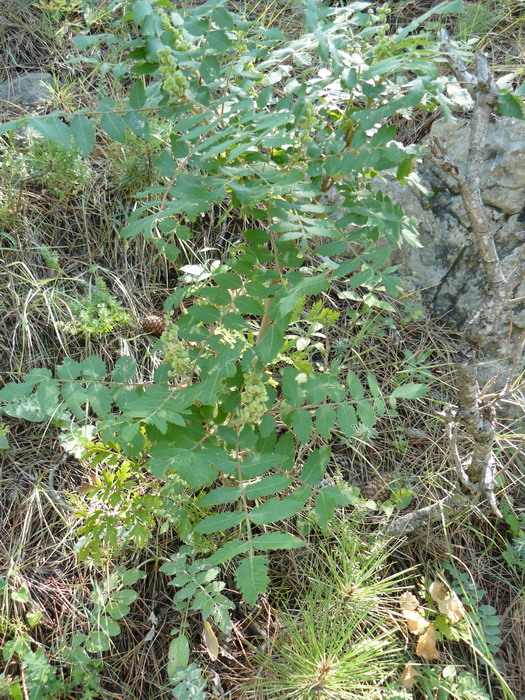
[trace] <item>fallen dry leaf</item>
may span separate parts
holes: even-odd
[[[443,600],[448,596],[449,590],[443,582],[439,581],[434,581],[430,586],[429,591],[432,598],[435,602],[439,602]]]
[[[430,623],[425,633],[419,638],[416,649],[416,654],[422,658],[429,660],[439,660],[440,656],[435,643],[435,627]]]
[[[203,637],[205,645],[208,653],[212,661],[217,660],[219,652],[219,646],[218,641],[214,632],[207,619],[204,623]]]
[[[465,613],[464,607],[460,600],[455,592],[451,591],[440,581],[436,581],[431,584],[429,591],[432,598],[438,605],[439,611],[444,614],[454,623],[458,622],[464,617]]]
[[[409,592],[405,592],[400,597],[399,601],[403,617],[406,619],[408,628],[412,634],[418,634],[425,630],[428,627],[429,623],[424,617],[421,612],[420,604],[416,596]]]
[[[416,596],[409,592],[406,592],[401,595],[399,599],[401,610],[405,611],[406,610],[416,610],[420,604]]]
[[[401,686],[405,689],[410,689],[414,687],[415,681],[417,677],[422,675],[409,663],[407,663],[400,677]]]
[[[413,610],[406,610],[401,612],[406,620],[409,631],[413,634],[418,634],[422,632],[427,628],[430,623],[423,616],[420,612]]]
[[[450,597],[438,604],[439,610],[449,618],[452,623],[458,622],[464,617],[465,613],[464,607],[463,605],[455,593],[451,593]]]

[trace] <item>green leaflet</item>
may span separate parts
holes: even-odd
[[[199,506],[210,506],[222,504],[230,504],[235,502],[240,496],[241,491],[239,487],[219,487],[214,489],[203,496],[199,501]]]
[[[276,319],[280,319],[292,312],[297,304],[303,296],[311,296],[319,293],[327,289],[329,285],[328,280],[322,275],[306,278],[303,277],[299,278],[294,273],[294,277],[290,276],[293,281],[289,292],[286,286],[283,291],[278,295],[277,303],[272,309],[272,314]]]
[[[328,532],[328,524],[333,516],[336,505],[335,497],[331,494],[320,490],[316,498],[315,505],[315,513],[318,519],[319,525],[324,532]]]
[[[251,500],[255,500],[282,491],[290,486],[292,479],[282,474],[267,476],[257,482],[246,485],[244,490],[247,498]]]
[[[245,518],[244,513],[242,512],[229,512],[210,516],[199,522],[195,527],[196,531],[203,534],[208,534],[216,532],[222,532],[239,525]]]
[[[27,123],[45,138],[56,143],[66,150],[69,149],[71,141],[71,131],[69,127],[57,117],[30,118]]]
[[[416,383],[406,383],[396,388],[392,393],[392,398],[412,399],[416,399],[425,396],[428,391],[428,387],[424,385]]]
[[[87,391],[80,383],[69,382],[71,383],[63,383],[61,391],[63,400],[68,408],[78,420],[85,417],[85,409],[84,407],[88,400]]]
[[[323,439],[327,441],[330,439],[331,434],[336,422],[336,410],[330,405],[323,405],[318,408],[316,412],[315,422],[316,428]]]
[[[0,123],[0,136],[6,133],[17,130],[21,126],[26,123],[26,119],[17,119],[15,120],[11,120],[6,122]]]
[[[306,398],[306,383],[308,380],[307,374],[301,373],[297,370],[290,367],[283,369],[281,381],[282,390],[287,402],[291,406],[300,406]]]
[[[188,665],[190,653],[188,640],[185,635],[180,635],[171,641],[168,653],[168,663],[170,676],[179,669],[184,669]]]
[[[252,509],[249,515],[251,522],[257,525],[263,525],[282,520],[291,517],[299,512],[305,504],[310,496],[311,492],[309,488],[305,487],[299,487],[291,494],[282,499],[275,497],[271,498],[263,504]]]
[[[265,592],[270,581],[268,574],[269,561],[267,557],[259,555],[251,555],[243,560],[237,568],[235,575],[236,582],[244,598],[249,605],[254,605],[259,594]]]
[[[80,376],[82,369],[82,365],[78,362],[70,358],[66,358],[61,365],[57,366],[56,371],[58,379],[66,381],[69,380],[76,380]]]
[[[112,373],[112,381],[118,383],[125,383],[133,379],[136,369],[136,362],[132,357],[124,356],[118,359],[115,364]]]
[[[71,121],[70,128],[80,153],[85,157],[89,156],[94,147],[95,135],[95,128],[89,119],[83,115],[75,115]]]
[[[306,409],[298,409],[300,410],[293,411],[291,415],[291,425],[299,442],[304,444],[308,443],[312,433],[313,423],[311,414]]]
[[[17,418],[21,418],[33,422],[42,422],[46,416],[45,412],[36,399],[36,397],[31,397],[24,401],[5,406],[1,410],[8,415]]]
[[[302,481],[312,486],[317,485],[323,477],[331,457],[331,450],[329,446],[324,446],[311,452],[307,459],[299,476]]]
[[[370,429],[374,426],[377,421],[377,417],[373,406],[371,401],[364,399],[357,402],[356,405],[357,414],[361,422],[365,427]]]
[[[405,96],[391,100],[383,106],[372,109],[367,109],[359,110],[354,116],[363,129],[368,129],[399,111],[400,110],[415,106],[420,103],[425,93],[420,90],[414,90]]]
[[[498,107],[499,113],[505,116],[516,118],[521,120],[525,119],[524,112],[524,102],[522,98],[514,94],[506,92],[500,93],[500,103]]]
[[[306,397],[308,402],[312,404],[320,404],[328,397],[335,402],[341,402],[345,397],[345,389],[338,379],[330,374],[323,374],[316,372],[312,372],[308,377],[306,385]]]
[[[417,18],[405,27],[397,32],[398,41],[404,39],[430,17],[434,14],[440,15],[463,12],[464,8],[463,0],[452,0],[450,1],[442,2]]]
[[[257,536],[253,538],[252,542],[253,548],[259,551],[300,548],[305,546],[305,543],[289,533],[273,532]]]
[[[274,361],[283,345],[284,339],[284,328],[283,324],[273,323],[267,330],[264,335],[261,342],[257,346],[256,351],[262,366],[264,366]]]
[[[271,469],[282,466],[287,460],[286,455],[274,453],[272,454],[264,454],[254,455],[246,459],[243,463],[241,469],[242,477],[245,479],[250,479],[261,476]]]
[[[206,560],[210,566],[216,566],[226,562],[249,550],[249,544],[247,541],[233,540],[228,542],[220,548]]]
[[[10,403],[18,401],[23,398],[28,397],[32,392],[34,387],[31,384],[10,382],[0,389],[0,402]]]
[[[90,356],[83,361],[80,365],[80,371],[83,378],[87,380],[99,380],[103,379],[106,373],[106,367],[102,359],[96,356]]]
[[[210,486],[217,477],[217,470],[203,454],[189,450],[177,448],[170,445],[161,443],[151,450],[151,457],[147,464],[152,473],[159,479],[165,479],[169,471],[177,473],[187,484],[192,491],[196,491],[206,486]]]
[[[115,113],[105,113],[101,118],[101,128],[113,139],[121,143],[126,143],[126,124],[122,116]]]
[[[357,375],[353,371],[349,371],[347,375],[347,381],[350,394],[352,398],[357,400],[364,398],[364,389]]]
[[[185,421],[180,412],[184,410],[176,395],[169,391],[167,387],[158,386],[149,387],[143,394],[126,405],[124,409],[125,416],[129,418],[138,418],[146,422],[152,422],[159,418],[177,425],[185,426]]]
[[[112,402],[112,396],[111,392],[107,386],[103,384],[90,383],[87,387],[86,396],[97,416],[102,417],[106,415],[111,410]]]

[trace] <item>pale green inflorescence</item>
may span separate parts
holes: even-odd
[[[389,57],[395,45],[395,42],[389,34],[390,26],[387,22],[387,19],[390,9],[388,4],[385,4],[377,9],[377,17],[378,21],[377,30],[377,39],[373,51],[376,60],[380,60]],[[374,17],[374,12],[371,8],[368,12],[371,17]]]
[[[246,380],[244,389],[241,395],[242,408],[241,406],[240,418],[243,422],[256,424],[260,421],[266,412],[266,405],[268,398],[265,386],[263,382],[261,374],[255,373],[248,375]]]
[[[163,89],[176,97],[184,97],[187,88],[189,84],[186,78],[178,67],[178,63],[172,49],[166,45],[156,53],[160,64],[159,69],[163,79]],[[182,30],[173,27],[172,22],[169,16],[166,12],[161,12],[160,15],[163,26],[166,31],[170,31],[174,37],[174,50],[182,52],[189,51],[192,47],[190,43],[184,39]]]
[[[163,351],[165,360],[171,365],[172,369],[170,372],[170,376],[175,379],[188,377],[192,370],[193,364],[190,358],[187,348],[179,338],[176,325],[172,322],[168,321],[165,329],[160,338],[163,343]]]
[[[164,90],[176,97],[184,97],[187,88],[189,84],[183,73],[179,70],[177,60],[173,52],[170,48],[165,46],[156,53],[159,60],[159,68],[163,81],[162,85]],[[177,50],[188,50],[192,47],[188,43],[184,41],[181,33],[181,37],[176,46]]]

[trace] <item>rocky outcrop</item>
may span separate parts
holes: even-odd
[[[441,319],[459,331],[479,309],[485,293],[486,283],[483,269],[467,216],[455,181],[437,169],[428,159],[423,159],[416,172],[421,187],[403,184],[391,176],[376,179],[375,187],[403,206],[406,214],[416,220],[422,248],[414,248],[406,245],[394,255],[401,273],[410,288],[417,292],[429,316]],[[496,246],[507,277],[521,260],[525,238],[525,121],[499,117],[490,124],[482,173],[482,197],[490,223],[494,231]],[[445,149],[449,160],[464,173],[469,141],[469,123],[466,119],[449,122],[441,120],[434,123],[428,139],[438,139]],[[502,354],[509,358],[516,352],[518,338],[525,328],[525,304],[517,302],[513,307],[511,345],[508,349],[492,348],[484,359],[489,363],[484,374],[487,379],[505,366]],[[525,297],[525,282],[515,291],[515,297]],[[508,320],[502,318],[500,322],[508,324]]]
[[[51,103],[52,99],[50,88],[53,84],[53,79],[51,74],[43,72],[35,72],[17,76],[5,82],[0,84],[0,104],[12,106],[38,106]]]

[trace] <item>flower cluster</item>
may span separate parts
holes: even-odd
[[[305,131],[315,124],[316,118],[315,110],[311,102],[307,101],[305,103],[305,114],[301,119],[298,124],[298,128]]]
[[[159,10],[158,15],[161,21],[163,29],[166,31],[169,31],[173,29],[172,21],[167,12],[163,10]]]
[[[187,88],[189,84],[187,79],[177,66],[177,61],[172,51],[169,47],[165,46],[156,53],[159,60],[159,68],[162,79],[162,85],[164,90],[176,97],[184,97]]]
[[[166,11],[160,10],[158,13],[164,31],[170,32],[171,37],[174,42],[174,49],[177,51],[188,51],[193,47],[190,43],[184,39],[184,37],[182,29],[175,27],[171,17]]]
[[[259,422],[266,412],[266,405],[268,398],[265,386],[263,382],[262,375],[257,373],[251,373],[246,379],[244,389],[241,395],[241,399],[242,405],[240,415],[241,421],[245,423],[251,423],[255,424]]]
[[[387,20],[390,9],[388,4],[385,4],[377,9],[377,15],[375,17],[373,9],[368,11],[370,16],[378,21],[377,32],[377,37],[375,45],[373,49],[373,53],[376,60],[380,60],[388,57],[392,55],[395,48],[395,42],[388,34],[390,26],[387,22]]]
[[[165,359],[172,367],[170,374],[171,378],[176,378],[187,377],[191,372],[193,363],[190,358],[187,348],[179,338],[176,325],[172,321],[167,321],[165,329],[160,338],[163,344],[163,351]]]

